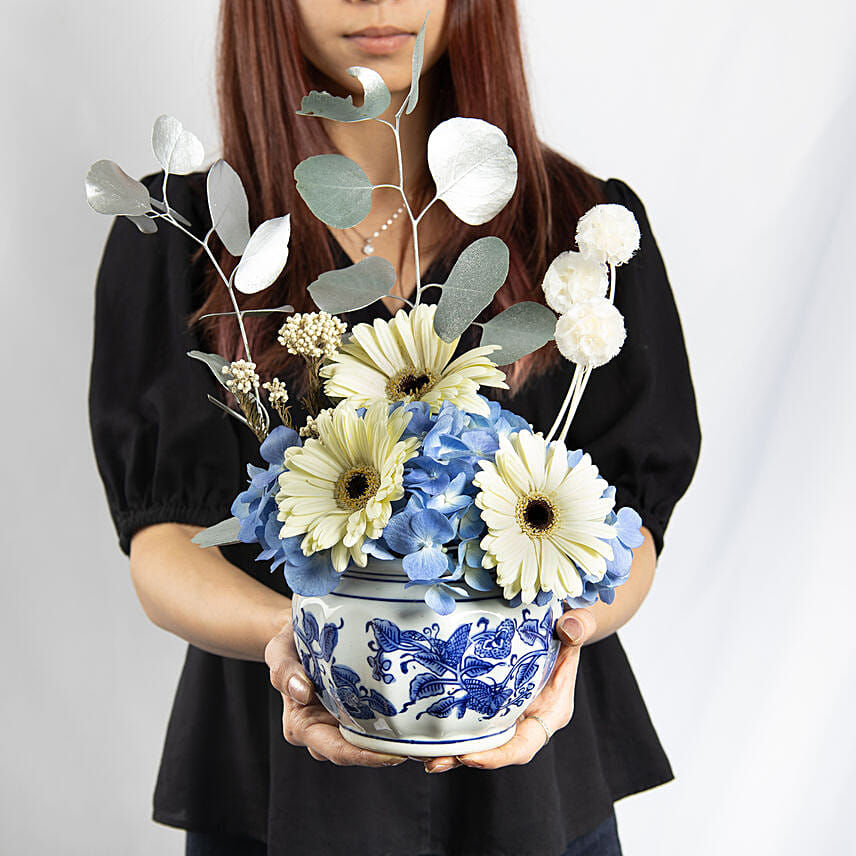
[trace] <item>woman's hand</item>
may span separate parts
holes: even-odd
[[[330,761],[336,765],[349,766],[354,765],[374,767],[396,766],[408,759],[400,756],[382,754],[359,748],[347,742],[340,734],[337,720],[324,708],[315,695],[313,688],[301,665],[295,647],[291,621],[289,621],[276,636],[270,639],[265,649],[265,661],[269,667],[271,683],[281,693],[283,701],[283,735],[291,745],[305,747],[313,758],[319,761]]]
[[[433,773],[443,772],[461,765],[482,769],[494,769],[509,765],[527,764],[547,742],[547,728],[551,735],[569,723],[573,713],[575,685],[581,647],[597,631],[597,621],[589,608],[567,610],[557,622],[555,632],[562,644],[554,670],[548,682],[517,724],[515,736],[504,745],[492,750],[454,757],[439,757],[425,763],[425,771]],[[543,721],[543,726],[536,717]]]

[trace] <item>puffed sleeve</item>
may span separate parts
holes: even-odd
[[[127,555],[134,532],[148,525],[167,521],[207,526],[229,516],[229,507],[242,482],[237,433],[231,419],[208,401],[206,393],[216,394],[216,382],[205,365],[186,356],[188,350],[205,349],[186,324],[197,300],[203,262],[193,260],[196,244],[169,224],[161,224],[156,235],[142,235],[128,219],[119,216],[110,231],[96,282],[94,338],[89,391],[89,413],[94,452],[121,548]],[[170,204],[190,218],[197,230],[204,228],[197,192],[198,176],[170,179]],[[152,188],[160,185],[159,175],[144,180]]]
[[[613,178],[603,184],[607,201],[624,205],[634,213],[641,231],[640,249],[629,263],[617,269],[616,304],[624,316],[627,336],[619,356],[593,371],[567,439],[569,448],[587,450],[603,476],[616,488],[616,505],[636,508],[652,535],[658,555],[662,549],[664,534],[675,504],[687,489],[696,466],[701,441],[695,399],[681,325],[666,270],[641,201],[627,185]],[[556,369],[530,382],[511,406],[531,421],[536,429],[548,430],[569,385],[573,367],[563,359]]]

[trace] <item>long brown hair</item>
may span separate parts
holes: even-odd
[[[498,235],[510,246],[510,275],[486,313],[488,317],[521,300],[543,300],[540,284],[551,258],[572,245],[575,220],[602,197],[593,177],[538,141],[528,96],[515,0],[449,0],[446,18],[447,50],[432,70],[436,87],[430,128],[452,116],[479,117],[503,129],[518,160],[518,187],[510,202],[498,216],[482,227],[468,227],[439,205],[449,224],[441,233],[450,236],[438,255],[441,262],[451,264],[465,246],[483,235]],[[328,229],[312,215],[296,190],[292,171],[305,157],[334,150],[321,122],[295,115],[303,95],[319,85],[312,79],[317,73],[303,55],[299,40],[299,17],[294,0],[223,0],[220,10],[217,79],[224,156],[245,182],[253,223],[292,212],[292,251],[284,273],[275,285],[260,294],[242,298],[242,309],[291,304],[298,312],[315,310],[306,286],[335,265]],[[283,315],[252,316],[247,322],[251,347],[261,375],[293,378],[292,358],[275,340]],[[222,355],[236,358],[241,345],[233,317],[201,320],[207,341]],[[517,362],[508,374],[513,389],[531,373],[542,371],[557,359],[554,343]],[[229,310],[228,297],[214,275],[206,284],[206,299],[196,315]],[[222,261],[228,270],[235,262],[224,251]]]

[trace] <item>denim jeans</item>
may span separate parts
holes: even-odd
[[[265,844],[245,839],[234,838],[218,835],[188,831],[186,838],[186,856],[266,856],[267,850]],[[561,856],[622,856],[617,830],[616,819],[614,813],[593,831],[572,841]]]

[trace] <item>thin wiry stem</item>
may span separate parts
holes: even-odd
[[[577,364],[565,398],[556,416],[555,420],[546,437],[547,444],[552,440],[558,429],[570,403],[582,372],[582,367]]]
[[[403,201],[404,206],[411,224],[416,283],[415,298],[414,304],[419,305],[422,290],[418,233],[418,220],[414,215],[406,195],[404,178],[403,157],[399,128],[399,123],[401,115],[401,109],[395,116],[394,124],[382,119],[375,120],[390,128],[394,137],[396,151],[399,185],[391,185],[398,189]]]
[[[565,443],[570,427],[571,423],[579,405],[581,398],[593,370],[591,367],[587,367],[583,370],[583,374],[571,402],[563,428],[559,437],[560,442]]]

